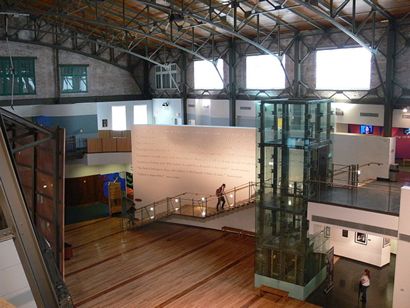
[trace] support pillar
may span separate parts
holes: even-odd
[[[54,64],[55,84],[55,103],[58,104],[61,102],[61,87],[60,83],[61,83],[60,79],[59,60],[59,51],[58,47],[53,49],[54,53]]]
[[[186,57],[187,57],[185,52],[182,52],[181,57],[181,83],[182,113],[182,123],[183,125],[187,125],[188,123],[187,108],[187,61]]]
[[[143,69],[144,73],[143,82],[143,86],[142,93],[144,98],[147,99],[151,99],[152,97],[150,89],[149,76],[150,69],[149,62],[145,61],[143,61]]]
[[[229,125],[232,126],[236,126],[236,44],[235,39],[232,39],[230,43],[229,52]]]
[[[299,35],[296,35],[294,43],[294,78],[293,85],[294,91],[293,96],[297,98],[301,97],[301,69],[300,48],[300,39]]]
[[[389,28],[387,42],[386,70],[385,90],[384,107],[384,137],[392,137],[392,117],[393,113],[394,85],[395,60],[396,48],[396,26],[394,21],[389,21]]]

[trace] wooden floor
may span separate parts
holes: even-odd
[[[316,307],[310,304],[291,299],[269,297],[259,297],[253,287],[255,242],[253,238],[226,233],[219,231],[157,222],[132,231],[123,231],[120,219],[110,218],[76,225],[66,228],[66,239],[74,248],[74,257],[66,263],[66,282],[77,307],[257,307]]]

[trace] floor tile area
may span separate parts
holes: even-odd
[[[334,281],[335,285],[333,289],[326,295],[323,291],[326,285],[324,284],[308,297],[307,302],[327,308],[348,308],[355,307],[378,308],[388,308],[392,307],[395,260],[395,255],[392,254],[390,264],[380,268],[345,258],[340,258],[335,265]],[[358,300],[358,282],[362,272],[367,267],[371,273],[371,285],[367,292],[367,303],[365,304]]]

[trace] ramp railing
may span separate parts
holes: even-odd
[[[138,226],[144,225],[148,223],[156,221],[168,216],[175,215],[202,218],[204,219],[218,214],[216,207],[219,198],[213,194],[206,194],[187,192],[185,192],[174,196],[164,198],[139,208],[135,208],[135,214],[128,210],[131,225]],[[220,213],[228,211],[251,204],[255,201],[255,182],[249,182],[229,189],[224,192],[225,203],[224,210],[219,211]]]

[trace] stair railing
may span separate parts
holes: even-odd
[[[344,165],[344,164],[332,164],[331,181],[333,186],[341,186],[358,187],[360,183],[359,178],[360,173],[367,167],[374,165],[380,166],[383,163],[375,162],[369,162],[361,165],[357,164]]]
[[[218,197],[213,194],[209,195],[197,193],[186,192],[172,197],[167,197],[144,206],[136,209],[135,216],[136,220],[131,223],[135,225],[143,225],[171,215],[179,215],[203,218],[215,213],[213,205],[217,203]],[[253,182],[249,182],[235,187],[229,190],[225,191],[226,208],[231,208],[238,207],[244,204],[249,204],[255,200],[256,190],[256,184]]]

